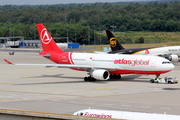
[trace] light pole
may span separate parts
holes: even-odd
[[[13,29],[13,38],[14,36],[14,27]],[[14,42],[14,37],[13,40]]]
[[[88,42],[90,48],[90,44],[89,35],[89,26],[87,26],[88,28]]]
[[[100,30],[100,46],[101,44],[101,28],[99,28]]]
[[[76,29],[74,27],[75,33],[75,44],[77,42],[76,39]]]
[[[36,25],[34,25],[34,41],[36,37],[35,34]]]
[[[94,47],[95,45],[95,25],[93,25],[94,27]]]
[[[11,38],[11,23],[9,26],[10,26],[9,30],[10,28],[9,35]]]
[[[68,25],[66,25],[67,29],[67,43],[69,43],[68,34]]]
[[[115,26],[111,25],[113,26],[109,26],[113,28],[113,34],[114,32],[114,28],[117,26]]]

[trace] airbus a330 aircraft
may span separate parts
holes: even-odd
[[[58,47],[46,29],[43,24],[37,24],[37,27],[42,46],[43,50],[44,51],[39,53],[39,54],[52,61],[56,63],[57,64],[21,64],[15,63],[14,65],[42,65],[50,67],[59,67],[70,68],[75,70],[84,71],[88,72],[89,76],[84,78],[85,81],[95,81],[96,79],[103,80],[108,80],[110,75],[116,76],[118,78],[122,77],[119,75],[124,74],[142,74],[155,75],[159,76],[161,74],[169,72],[174,68],[174,65],[168,60],[164,58],[156,56],[148,56],[140,55],[136,56],[128,55],[106,54],[84,53],[79,53],[65,52]],[[12,63],[5,59],[5,61],[9,64],[14,64]]]
[[[161,114],[144,113],[139,112],[135,112],[121,111],[104,110],[90,109],[84,109],[86,110],[81,110],[74,113],[73,115],[83,116],[94,117],[108,118],[111,119],[111,118],[125,120],[180,120],[180,116],[179,115],[175,115]]]
[[[112,31],[106,30],[106,32],[108,39],[110,42],[110,46],[112,51],[111,51],[107,53],[113,54],[115,53],[124,54],[141,55],[147,54],[159,56],[163,57],[173,62],[178,62],[178,55],[180,58],[180,46],[176,46],[160,47],[153,47],[137,48],[129,48],[127,49],[123,47],[111,32]]]

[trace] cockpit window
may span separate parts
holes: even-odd
[[[171,64],[171,62],[165,61],[163,61],[162,64]]]

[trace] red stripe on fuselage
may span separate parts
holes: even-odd
[[[73,65],[74,63],[72,59],[72,53],[70,53],[70,60]]]
[[[140,74],[153,75],[161,74],[166,73],[171,71],[172,70],[160,71],[148,71],[134,70],[118,70],[114,71],[109,71],[110,74]],[[79,71],[86,71],[84,69],[72,68],[71,69]]]
[[[110,74],[149,74],[154,75],[166,73],[171,71],[172,70],[160,71],[148,71],[134,70],[117,70],[115,71],[109,71]]]
[[[84,69],[72,68],[71,67],[72,70],[81,71],[86,71]]]

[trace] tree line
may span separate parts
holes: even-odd
[[[124,3],[120,2],[115,4],[116,3],[105,3],[83,4],[70,4],[48,5],[33,6],[27,5],[20,6],[10,5],[6,5],[0,6],[0,36],[20,35],[25,36],[25,39],[37,39],[38,37],[37,31],[34,30],[35,23],[45,23],[48,27],[54,37],[66,36],[67,26],[68,26],[70,39],[73,41],[75,40],[75,29],[77,33],[77,39],[81,43],[88,41],[88,29],[89,31],[89,37],[90,41],[94,39],[94,30],[97,31],[104,30],[108,29],[113,30],[111,26],[117,26],[113,29],[116,31],[166,31],[170,32],[175,31],[180,31],[180,0],[172,1],[168,2],[157,1],[147,2],[142,2]],[[96,37],[100,35],[96,33]]]

